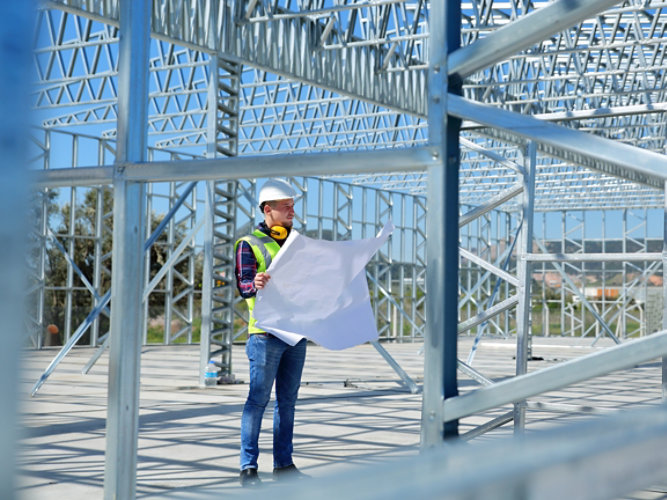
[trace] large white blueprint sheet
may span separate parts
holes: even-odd
[[[376,238],[346,241],[329,241],[312,239],[292,230],[288,239],[267,270],[271,278],[266,287],[258,292],[254,312],[258,327],[271,333],[292,345],[305,337],[328,349],[339,350],[376,339],[378,335],[375,318],[371,306],[365,271],[365,266],[375,253],[387,240],[394,228],[392,222],[387,222]]]

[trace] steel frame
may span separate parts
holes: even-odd
[[[205,221],[196,220],[200,197],[195,190],[182,214],[166,221],[169,264],[165,269],[166,326],[180,297],[185,298],[186,337],[190,340],[195,292],[193,230],[204,224],[205,275],[230,279],[230,244],[254,215],[255,178],[286,175],[302,193],[299,206],[302,228],[340,239],[370,235],[388,214],[401,221],[391,243],[368,267],[382,337],[398,341],[425,337],[425,376],[422,439],[425,447],[457,434],[457,398],[456,367],[482,384],[490,383],[472,367],[474,350],[465,364],[456,360],[456,334],[517,335],[517,385],[523,378],[530,349],[532,295],[548,305],[546,284],[531,295],[533,273],[562,268],[560,294],[562,334],[607,335],[619,341],[630,335],[652,333],[641,317],[650,307],[631,309],[629,293],[665,266],[664,255],[646,248],[647,210],[665,208],[665,37],[667,5],[662,2],[474,0],[457,7],[422,1],[334,2],[171,0],[138,3],[144,27],[128,23],[129,0],[54,0],[40,2],[35,59],[38,77],[34,98],[45,133],[33,181],[38,188],[70,187],[71,208],[85,186],[115,186],[114,218],[147,225],[151,218],[137,216],[145,199],[140,185],[169,181],[168,206],[175,207],[184,181],[207,180]],[[77,238],[75,209],[70,212],[62,253],[69,261],[64,289],[70,318],[78,292],[97,294],[97,315],[111,291],[118,297],[133,297],[152,279],[146,272],[130,272],[131,266],[148,267],[150,261],[130,257],[131,231],[114,227],[113,286],[101,295],[109,256],[100,249],[104,229],[103,188],[95,188],[96,201],[94,272],[90,286],[78,286],[73,258]],[[128,320],[112,313],[112,360],[109,440],[125,435],[126,450],[136,444],[137,339],[126,332],[145,331],[146,314],[137,313],[138,302],[127,305]],[[231,374],[231,360],[223,357],[237,313],[227,287],[218,294],[204,278],[201,371],[208,360],[222,352],[221,374]],[[622,252],[587,251],[587,214],[623,208]],[[33,328],[41,331],[46,293],[45,239],[49,231],[47,198],[41,195],[36,236]],[[616,301],[590,301],[571,276],[598,274],[604,291],[619,259],[622,264],[622,294]],[[133,496],[133,461],[124,462],[120,441],[108,447],[111,472],[104,493]],[[559,253],[551,250],[552,238],[531,236],[537,212],[557,212],[563,217]],[[48,138],[61,133],[73,134],[71,160],[55,165],[59,146]],[[513,419],[518,433],[523,429],[528,401],[515,400],[515,414],[486,425],[485,430]],[[131,72],[119,65],[128,46],[140,51],[145,64]],[[98,141],[96,161],[78,162],[78,140]],[[173,269],[180,247],[187,248],[188,276]],[[131,110],[121,104],[146,90],[149,99]],[[100,323],[92,313],[92,343],[101,342]],[[173,280],[181,277],[187,291],[182,297],[173,295]],[[578,295],[582,308],[565,307],[568,293]],[[174,230],[180,220],[191,230],[180,241]],[[68,340],[77,340],[70,321],[65,322]],[[221,67],[231,76],[228,85],[220,82]],[[605,263],[599,271],[590,267],[593,258]],[[122,401],[131,412],[115,412]],[[129,112],[139,112],[139,119],[127,121]],[[584,307],[596,318],[588,322]],[[146,131],[146,144],[136,145]]]

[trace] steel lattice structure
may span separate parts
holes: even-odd
[[[35,184],[41,190],[35,200],[30,327],[32,344],[40,347],[48,301],[63,301],[64,354],[90,328],[89,343],[103,349],[115,328],[108,321],[114,258],[124,260],[131,235],[111,222],[136,215],[131,205],[144,196],[148,210],[140,218],[145,251],[140,282],[145,306],[136,313],[146,343],[150,318],[160,317],[163,343],[192,342],[196,319],[201,316],[201,370],[213,358],[224,376],[232,375],[230,343],[243,334],[243,319],[232,286],[232,244],[255,221],[257,178],[286,175],[300,194],[296,216],[303,232],[330,239],[369,237],[390,217],[398,230],[367,269],[381,338],[400,342],[426,338],[455,322],[459,334],[517,336],[517,376],[525,373],[531,333],[609,336],[619,342],[633,335],[646,335],[665,326],[664,308],[649,292],[648,280],[660,275],[665,263],[648,221],[665,206],[667,135],[667,1],[476,0],[462,3],[455,19],[446,18],[452,6],[424,0],[144,0],[131,7],[120,0],[43,0],[36,15],[33,96],[38,119],[33,137]],[[433,442],[447,420],[437,396],[428,391],[445,363],[426,350],[425,411],[423,442]],[[129,82],[145,93],[145,145],[133,143],[144,131],[128,117],[144,104],[124,104],[122,99],[140,99]],[[441,263],[458,261],[460,290],[443,284]],[[459,128],[456,156],[458,184],[442,176],[451,161],[452,127]],[[604,217],[614,211],[621,211],[622,237],[606,237]],[[458,297],[457,317],[432,315],[443,296]],[[472,368],[475,350],[457,359],[459,368],[482,384],[489,382]],[[138,48],[145,67],[124,70],[122,52]],[[121,12],[131,12],[151,29],[123,24]],[[89,267],[77,265],[81,244],[91,246]],[[57,259],[66,270],[61,283],[48,280]],[[525,406],[518,405],[511,418],[519,429],[525,425]],[[459,245],[451,238],[454,208],[459,216]],[[602,218],[602,236],[589,237],[589,231],[598,215]],[[461,35],[445,43],[443,19]],[[79,324],[74,309],[82,301],[91,312]],[[54,221],[54,188],[58,190],[62,218]],[[587,281],[604,290],[598,298],[586,294]],[[132,30],[132,49],[120,37],[121,29]],[[557,323],[549,315],[549,304],[559,304]],[[93,213],[87,225],[78,224],[87,207]],[[148,310],[149,300],[163,304],[157,313]],[[558,279],[557,294],[547,280]],[[618,296],[607,295],[606,289],[620,289]],[[130,387],[129,375],[118,383]],[[439,233],[450,235],[451,246]]]

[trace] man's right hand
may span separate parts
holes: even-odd
[[[269,274],[264,272],[259,272],[261,273],[257,273],[254,279],[255,289],[259,290],[263,289],[271,278]]]

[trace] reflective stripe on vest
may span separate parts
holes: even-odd
[[[274,239],[257,229],[251,234],[238,239],[235,245],[235,252],[240,242],[245,241],[249,244],[257,261],[257,272],[265,272],[270,265],[274,256],[278,253],[280,247]],[[255,303],[255,297],[245,298],[248,308],[248,314],[249,318],[248,327],[249,334],[260,333],[266,333],[265,331],[255,326],[256,321],[253,315]]]

